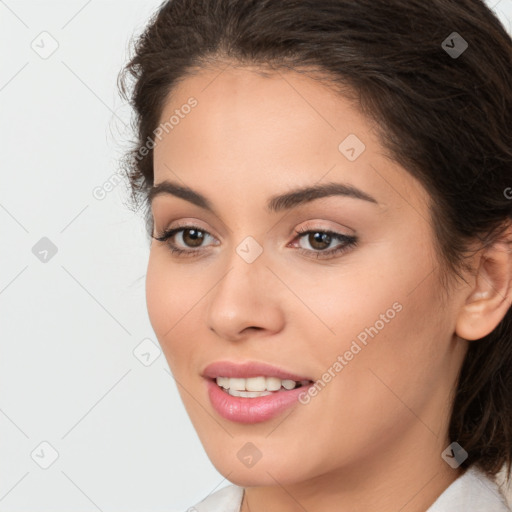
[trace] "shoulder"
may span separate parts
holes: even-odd
[[[211,494],[192,507],[188,508],[185,512],[239,512],[241,505],[243,496],[244,488],[234,485],[229,485]]]
[[[510,508],[507,504],[503,495],[500,491],[498,485],[483,472],[477,468],[473,466],[451,484],[437,499],[427,511],[428,512],[511,512]]]

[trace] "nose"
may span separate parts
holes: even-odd
[[[229,260],[229,267],[209,295],[209,301],[207,315],[207,326],[220,337],[232,341],[238,341],[257,331],[261,331],[260,336],[276,333],[284,328],[283,297],[279,296],[280,283],[272,271],[268,268],[263,254],[250,264],[236,254]]]

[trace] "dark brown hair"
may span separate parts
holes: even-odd
[[[148,233],[154,230],[146,193],[153,184],[153,150],[141,159],[139,151],[158,126],[164,105],[178,82],[207,66],[237,65],[279,70],[312,71],[327,84],[356,102],[361,112],[378,123],[382,142],[391,157],[421,182],[431,196],[431,214],[445,290],[449,283],[445,276],[462,276],[461,269],[472,270],[466,262],[471,242],[491,243],[499,237],[512,217],[512,194],[505,193],[512,184],[512,40],[491,10],[481,0],[171,0],[162,4],[134,45],[134,55],[118,77],[121,94],[132,104],[137,141],[124,160],[135,206],[145,206]],[[493,476],[506,464],[510,478],[512,451],[512,312],[510,308],[498,327],[482,340],[470,342],[455,393],[449,435],[470,454],[461,467],[476,465]],[[449,53],[454,31],[469,45],[460,56]]]

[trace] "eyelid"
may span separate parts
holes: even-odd
[[[356,232],[352,229],[342,225],[338,224],[335,226],[321,226],[322,219],[312,221],[307,221],[299,226],[299,227],[294,229],[295,234],[299,229],[301,232],[308,231],[315,231],[330,232],[336,234],[342,235],[347,237],[356,236]]]
[[[201,231],[206,233],[211,236],[217,238],[212,234],[210,230],[202,226],[202,221],[199,220],[192,217],[184,220],[179,220],[175,222],[168,223],[168,225],[160,230],[156,229],[156,222],[155,225],[155,230],[161,234],[171,231],[171,230],[184,229],[188,228],[191,229],[195,228]]]
[[[161,241],[166,241],[174,236],[178,233],[184,231],[188,229],[190,230],[195,229],[199,231],[212,238],[216,239],[216,237],[207,230],[200,226],[186,222],[188,223],[181,224],[179,223],[170,227],[165,228],[161,230],[157,230],[157,234],[150,235],[155,239]],[[197,252],[202,249],[200,248],[196,250],[190,249],[191,252]]]

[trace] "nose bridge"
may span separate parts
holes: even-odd
[[[230,256],[226,258],[226,269],[219,281],[212,291],[208,306],[207,321],[209,328],[214,330],[220,336],[232,339],[236,339],[245,328],[252,327],[274,331],[280,329],[283,318],[279,303],[269,282],[274,277],[267,267],[268,261],[261,245],[252,237],[248,236],[237,245]]]

